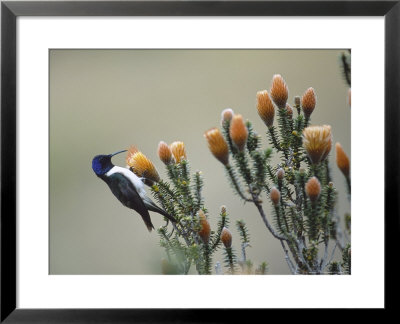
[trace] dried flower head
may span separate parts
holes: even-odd
[[[275,108],[273,104],[267,91],[268,90],[265,90],[257,92],[257,107],[258,113],[260,117],[264,122],[267,127],[271,127],[273,124],[275,112]]]
[[[201,209],[198,214],[199,214],[199,221],[201,228],[198,233],[204,243],[207,244],[209,241],[211,230],[210,224],[209,223],[203,211]]]
[[[277,178],[280,180],[282,180],[284,178],[285,174],[285,172],[283,168],[279,168],[276,173]]]
[[[292,119],[293,115],[293,108],[288,104],[286,104],[286,109],[287,117],[290,119]]]
[[[243,119],[242,115],[238,114],[237,114],[233,116],[230,126],[230,136],[233,142],[239,150],[239,151],[243,151],[245,147],[247,141],[248,135],[248,130],[243,120]]]
[[[303,145],[306,150],[308,155],[310,159],[313,164],[317,164],[325,159],[328,155],[331,149],[332,143],[331,126],[327,125],[321,126],[309,126],[303,130]]]
[[[288,97],[288,88],[284,80],[281,75],[277,74],[273,76],[271,89],[270,90],[270,94],[272,98],[276,105],[280,108],[285,108]]]
[[[321,185],[318,179],[314,176],[308,180],[305,186],[306,193],[309,198],[311,202],[315,202],[318,198],[321,192]]]
[[[314,89],[311,87],[305,91],[305,92],[302,97],[301,102],[302,107],[304,115],[308,118],[310,117],[316,105],[316,97]]]
[[[223,126],[225,122],[230,122],[232,120],[234,113],[234,112],[231,108],[227,108],[223,110],[221,114],[221,125]]]
[[[229,151],[228,146],[222,134],[219,129],[215,128],[212,128],[204,133],[204,137],[207,139],[209,148],[212,153],[222,164],[227,165],[229,162]]]
[[[162,141],[160,141],[158,147],[158,155],[160,159],[163,163],[167,165],[171,163],[173,159],[171,150],[168,145],[168,144]]]
[[[226,248],[230,248],[232,244],[232,235],[230,231],[225,227],[223,227],[220,238],[222,242]]]
[[[187,158],[185,148],[184,143],[180,141],[174,141],[170,146],[171,151],[175,159],[175,162],[178,163]]]
[[[273,187],[270,192],[270,198],[273,203],[275,206],[279,204],[280,198],[280,191],[275,187]]]
[[[350,173],[350,162],[348,157],[344,151],[340,143],[337,142],[335,146],[336,148],[336,162],[338,167],[346,177],[348,177]]]
[[[126,163],[137,176],[153,181],[158,182],[160,179],[159,175],[153,163],[141,152],[136,150],[136,153],[133,149],[132,151],[128,151],[128,155],[126,159]]]

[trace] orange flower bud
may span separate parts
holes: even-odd
[[[316,105],[316,97],[314,89],[311,87],[306,90],[306,91],[303,95],[301,101],[303,112],[305,116],[309,118],[311,115]]]
[[[277,206],[279,204],[280,198],[280,191],[275,187],[273,187],[270,192],[270,198],[274,205]]]
[[[280,108],[285,108],[288,97],[288,89],[286,84],[284,80],[281,75],[277,74],[273,76],[271,89],[270,90],[270,94],[272,98],[276,105]]]
[[[180,163],[182,160],[187,158],[186,155],[185,147],[183,142],[179,141],[174,141],[170,146],[171,151],[175,159],[175,160],[176,163]]]
[[[168,144],[162,141],[160,141],[158,147],[158,155],[160,159],[163,163],[167,165],[171,163],[172,161],[172,154],[171,150],[168,145]]]
[[[338,167],[346,177],[348,177],[350,173],[350,162],[348,157],[344,151],[340,143],[337,142],[335,146],[336,148],[336,162]]]
[[[211,230],[210,224],[209,223],[203,211],[201,209],[199,212],[199,221],[201,228],[199,232],[198,233],[204,243],[207,244],[209,241]]]
[[[222,242],[226,248],[230,248],[232,244],[232,235],[230,231],[225,227],[223,227],[220,238]]]
[[[303,145],[306,150],[308,155],[310,159],[313,164],[317,164],[323,161],[328,155],[331,149],[332,143],[331,126],[325,125],[321,126],[309,126],[303,130]]]
[[[239,150],[239,151],[243,151],[245,147],[247,141],[248,135],[248,130],[243,120],[243,119],[242,115],[238,114],[237,114],[233,116],[230,126],[230,136],[233,142]]]
[[[311,202],[315,202],[318,198],[321,192],[321,185],[319,181],[316,177],[311,177],[307,182],[305,186],[306,193],[309,198]]]
[[[275,108],[268,94],[267,90],[263,90],[265,91],[261,91],[257,92],[257,107],[258,113],[260,117],[264,122],[267,127],[271,127],[273,124],[275,112]]]
[[[229,151],[228,146],[224,138],[219,129],[215,128],[213,128],[204,133],[204,137],[207,139],[209,148],[212,153],[219,161],[225,165],[229,164]]]

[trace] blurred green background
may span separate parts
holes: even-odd
[[[311,124],[331,124],[334,141],[339,141],[350,157],[350,109],[347,102],[348,89],[341,75],[338,57],[342,50],[50,50],[50,274],[160,274],[164,251],[159,245],[159,238],[155,231],[149,234],[139,214],[123,206],[112,194],[107,185],[94,174],[91,167],[92,158],[98,154],[108,154],[135,145],[154,162],[162,178],[166,178],[164,166],[157,156],[157,146],[160,139],[170,143],[176,140],[184,141],[192,171],[202,170],[205,182],[204,195],[211,225],[215,229],[220,206],[225,204],[230,215],[234,248],[239,251],[239,237],[233,225],[236,220],[244,219],[248,225],[252,247],[248,249],[248,256],[256,266],[263,261],[269,262],[269,274],[289,274],[281,246],[266,229],[255,207],[249,204],[244,205],[233,193],[227,181],[223,167],[209,152],[203,132],[214,126],[219,126],[221,110],[228,107],[252,121],[255,129],[263,138],[264,148],[267,142],[265,134],[266,128],[258,116],[256,108],[256,94],[258,90],[269,89],[273,74],[280,73],[289,86],[289,103],[293,104],[293,96],[302,94],[311,85],[317,93],[317,106],[312,116]],[[339,192],[338,211],[341,216],[351,208],[346,198],[345,181],[336,167],[334,149],[330,155],[333,178]],[[161,215],[151,213],[153,223],[156,228],[164,224]],[[125,166],[124,153],[112,159],[115,165]],[[223,261],[221,253],[217,253],[213,261]],[[269,211],[269,204],[265,198],[265,208]]]

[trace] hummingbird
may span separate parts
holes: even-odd
[[[145,190],[143,181],[138,176],[128,169],[114,165],[111,160],[113,156],[127,151],[126,149],[112,154],[95,156],[92,161],[92,168],[96,175],[104,181],[105,181],[117,199],[125,206],[136,211],[136,212],[140,214],[149,232],[151,232],[154,227],[151,221],[149,211],[157,212],[165,217],[175,223],[177,220],[155,204],[147,195]]]

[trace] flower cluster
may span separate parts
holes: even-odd
[[[333,138],[331,125],[310,125],[312,114],[317,110],[317,98],[315,89],[311,87],[307,88],[302,96],[294,96],[294,108],[288,103],[289,87],[281,75],[275,74],[272,79],[270,90],[261,90],[256,93],[256,108],[259,116],[266,126],[268,138],[272,148],[262,149],[260,137],[254,130],[250,121],[245,121],[242,115],[235,113],[230,107],[222,112],[222,131],[213,128],[205,133],[209,148],[214,157],[223,164],[227,172],[228,179],[235,193],[245,201],[255,204],[266,227],[273,236],[281,241],[290,270],[294,273],[302,273],[306,274],[322,273],[331,267],[328,254],[330,240],[339,242],[337,235],[339,224],[335,211],[337,196],[335,186],[331,181],[329,161]],[[350,193],[350,162],[341,145],[336,142],[336,162],[346,179]],[[266,193],[271,201],[273,213],[271,223],[263,207],[262,197]],[[222,238],[227,249],[230,245],[230,232],[224,229]],[[280,162],[274,166],[270,159],[273,152],[280,154]],[[318,252],[322,243],[325,251],[322,257]]]

